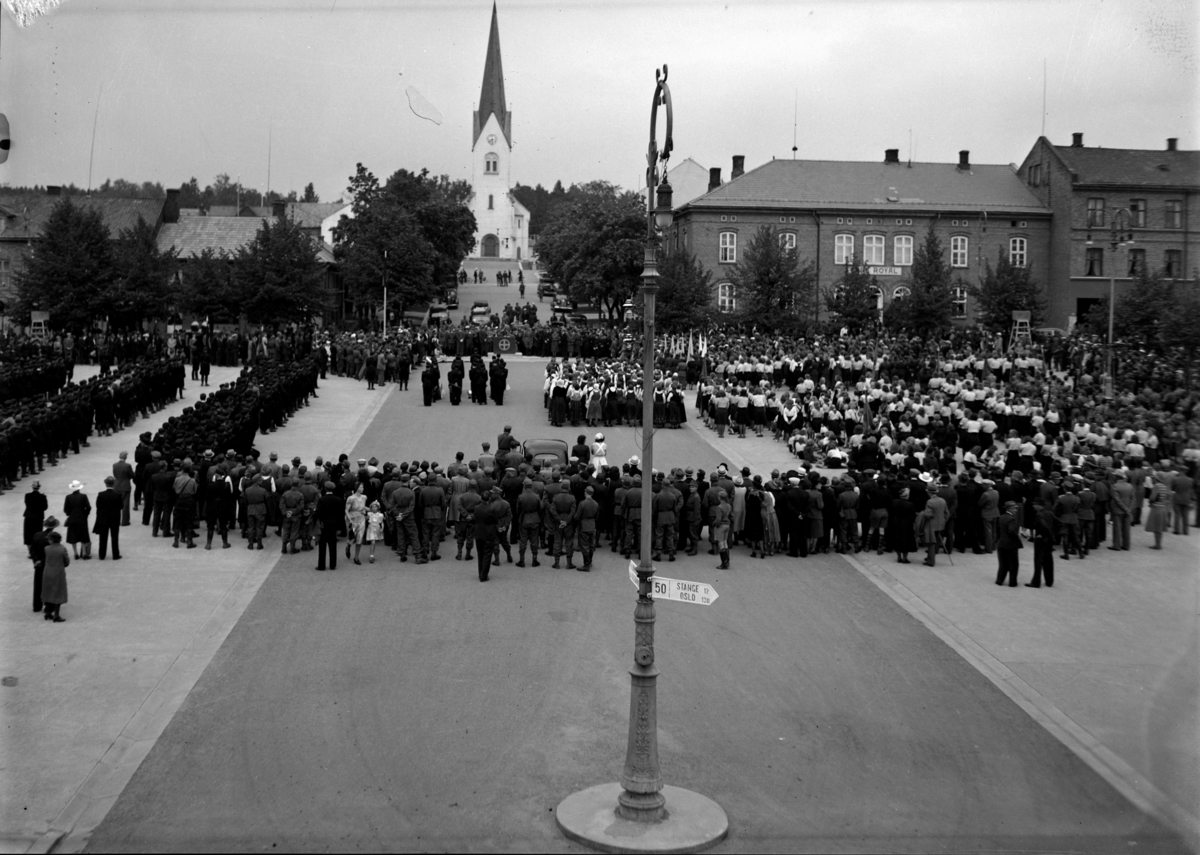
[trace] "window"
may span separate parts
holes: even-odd
[[[1145,271],[1145,249],[1129,249],[1129,264],[1128,275],[1132,277],[1136,276]]]
[[[878,286],[874,286],[872,289],[872,293],[875,298],[876,304],[876,309],[881,312],[883,311],[884,297],[883,289]]]
[[[894,263],[899,266],[908,266],[912,264],[913,260],[913,236],[896,236],[894,240]]]
[[[907,299],[911,294],[911,290],[908,286],[900,285],[895,288],[893,292],[893,300],[898,300],[896,301]]]
[[[490,174],[498,174],[498,159],[497,155],[493,153],[490,153],[485,156],[485,173]]]
[[[735,310],[736,306],[736,300],[734,294],[734,286],[730,283],[720,283],[718,286],[718,309],[723,313],[729,313]]]
[[[489,194],[488,201],[488,209],[493,211],[494,207],[494,196],[491,194]]]
[[[1041,164],[1035,164],[1030,167],[1029,174],[1029,180],[1031,185],[1036,187],[1041,185]]]
[[[1182,228],[1182,202],[1179,200],[1168,200],[1165,204],[1165,228],[1176,229]]]
[[[1087,200],[1087,225],[1101,227],[1105,225],[1105,199],[1094,197]]]
[[[1027,262],[1027,240],[1023,237],[1014,237],[1010,239],[1009,250],[1009,258],[1013,266],[1018,267],[1025,267]]]
[[[1131,226],[1137,228],[1144,228],[1146,225],[1146,217],[1147,207],[1146,200],[1142,199],[1132,199],[1130,203],[1131,222]]]
[[[720,233],[720,244],[719,261],[722,263],[736,263],[737,259],[737,233],[727,231]]]
[[[1182,250],[1167,250],[1165,253],[1165,258],[1164,275],[1168,278],[1179,278],[1181,275],[1182,261]]]
[[[835,265],[842,265],[850,264],[854,256],[854,235],[840,234],[835,236]]]
[[[863,243],[864,263],[868,265],[883,265],[885,262],[885,243],[883,235],[868,235],[864,237]]]
[[[953,236],[951,239],[951,267],[967,267],[969,258],[969,241],[967,237],[963,236]]]
[[[10,285],[11,264],[11,260],[7,258],[0,258],[0,290],[6,291]]]
[[[1087,248],[1085,262],[1085,275],[1091,277],[1096,277],[1103,276],[1103,248]]]
[[[967,308],[967,292],[965,288],[957,287],[953,289],[952,306],[952,316],[955,318],[965,318],[967,315],[966,306]]]
[[[795,232],[784,232],[779,235],[780,248],[784,250],[794,252],[796,249],[797,241]]]

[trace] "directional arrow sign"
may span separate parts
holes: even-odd
[[[653,598],[663,600],[670,600],[694,604],[710,605],[720,596],[710,584],[652,576],[651,581],[651,593]],[[636,587],[638,583],[635,562],[631,561],[629,567],[629,576]]]

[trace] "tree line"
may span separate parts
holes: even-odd
[[[274,191],[265,192],[241,185],[239,181],[232,180],[228,173],[221,173],[202,189],[195,176],[180,186],[180,206],[184,208],[198,208],[207,210],[213,206],[241,206],[266,207],[276,201],[297,202],[320,202],[312,181],[306,185],[302,194],[292,190],[285,194]],[[84,189],[72,183],[61,187],[61,195],[90,196],[112,198],[161,199],[166,197],[166,188],[159,182],[144,181],[140,183],[119,178],[106,180],[96,188]],[[44,194],[47,188],[40,186],[5,186],[2,190],[7,194]]]
[[[207,250],[196,258],[183,260],[174,249],[160,250],[154,225],[139,217],[136,225],[123,229],[114,237],[97,209],[75,203],[68,194],[54,205],[43,232],[15,276],[19,313],[28,318],[31,311],[49,311],[52,329],[85,330],[101,319],[114,331],[138,331],[145,322],[170,320],[173,316],[186,314],[219,322],[236,322],[243,314],[252,324],[303,321],[324,310],[326,297],[314,242],[292,219],[283,218],[264,219],[254,239],[233,252]]]

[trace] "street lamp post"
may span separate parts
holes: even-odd
[[[638,598],[635,608],[634,664],[631,670],[631,693],[626,758],[619,784],[599,785],[568,796],[556,809],[558,825],[569,838],[608,851],[699,851],[725,838],[729,823],[720,805],[700,794],[664,784],[658,762],[656,676],[654,644],[655,610],[652,596],[653,480],[655,302],[658,288],[657,253],[658,231],[668,229],[672,220],[672,190],[666,178],[666,165],[672,150],[672,106],[665,65],[656,72],[656,86],[652,102],[647,165],[647,228],[642,278],[643,312],[643,424],[640,547],[637,569]],[[658,106],[666,106],[666,134],[661,152],[656,139]],[[658,184],[659,161],[664,175]]]
[[[1132,215],[1130,209],[1124,207],[1114,210],[1112,217],[1110,245],[1113,254],[1111,267],[1108,315],[1108,326],[1105,371],[1105,394],[1110,400],[1114,394],[1113,356],[1114,346],[1115,291],[1117,267],[1116,251],[1119,247],[1131,245],[1135,242],[1132,230]],[[1093,242],[1089,231],[1086,245],[1091,246]]]

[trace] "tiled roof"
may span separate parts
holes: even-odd
[[[318,202],[314,203],[293,202],[287,203],[286,215],[297,223],[301,228],[320,228],[324,219],[345,207],[345,203],[340,201],[327,203]]]
[[[19,194],[15,195],[0,195],[0,239],[14,240],[27,240],[39,238],[55,205],[67,197],[42,194]],[[108,227],[113,238],[117,237],[122,230],[134,227],[137,223],[139,215],[152,226],[160,219],[165,199],[152,200],[74,196],[69,197],[76,206],[97,210]]]
[[[1057,153],[1075,174],[1080,184],[1117,184],[1135,186],[1161,186],[1185,188],[1200,188],[1200,151],[1186,151],[1111,149],[1092,147],[1054,146]]]
[[[998,210],[1026,213],[1049,213],[1009,165],[972,165],[968,171],[959,171],[957,164],[899,163],[790,160],[772,160],[682,206],[688,208],[760,207],[773,208],[851,208],[873,210]]]
[[[262,225],[262,219],[247,217],[182,216],[178,223],[166,223],[161,227],[158,238],[159,249],[163,251],[172,248],[178,250],[181,258],[188,258],[200,255],[205,249],[222,250],[233,253],[246,244],[253,241]]]

